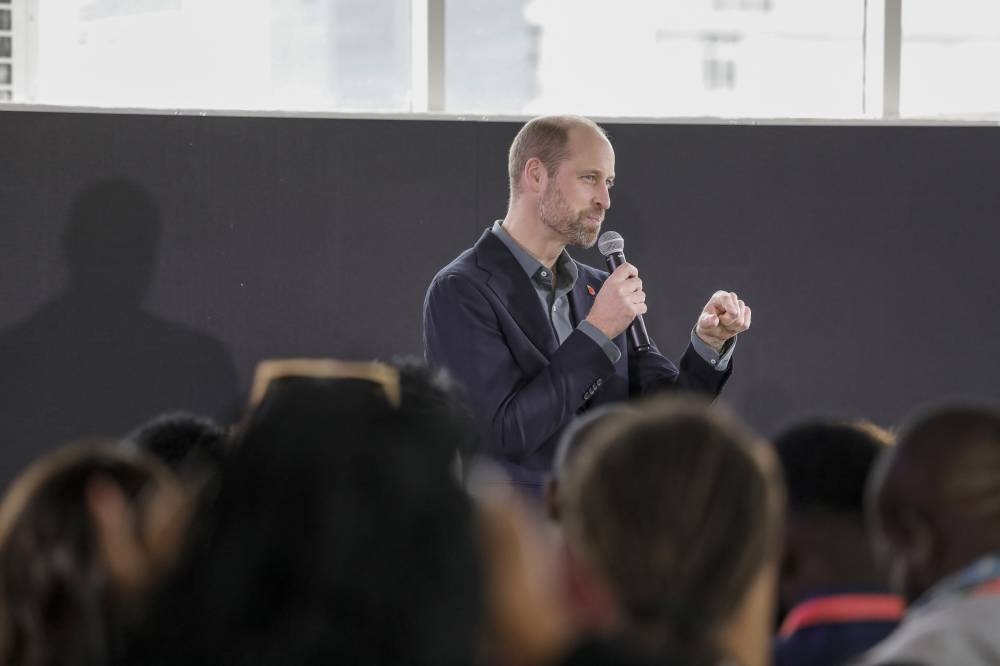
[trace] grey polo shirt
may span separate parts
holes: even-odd
[[[491,230],[512,253],[530,279],[560,344],[575,330],[571,318],[568,294],[573,288],[578,278],[578,268],[565,249],[560,254],[553,270],[545,266],[518,244],[502,226],[502,221],[497,220]],[[692,329],[691,340],[694,350],[718,371],[723,372],[727,369],[735,344],[734,339],[721,356],[699,338]],[[581,320],[576,327],[597,343],[604,351],[612,363],[618,362],[622,352],[603,332],[586,320]]]

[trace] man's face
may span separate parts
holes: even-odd
[[[542,223],[561,237],[567,244],[587,248],[595,244],[603,221],[605,212],[610,206],[609,191],[614,181],[614,152],[608,140],[590,127],[573,127],[569,133],[569,158],[560,164],[558,170],[548,181],[538,205],[538,213]]]

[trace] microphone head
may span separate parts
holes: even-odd
[[[598,248],[600,253],[604,256],[623,252],[624,246],[624,241],[621,235],[614,231],[609,230],[601,234],[598,241]]]

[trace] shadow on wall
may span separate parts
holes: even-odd
[[[122,179],[98,181],[85,187],[73,201],[68,224],[61,238],[62,257],[68,268],[69,281],[66,289],[23,321],[0,333],[0,484],[6,485],[30,460],[68,440],[99,436],[119,436],[145,419],[167,410],[186,409],[228,422],[235,416],[239,401],[235,368],[226,348],[219,340],[180,324],[165,320],[144,309],[143,303],[152,281],[162,224],[157,207],[144,186]]]

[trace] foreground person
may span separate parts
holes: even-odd
[[[596,427],[566,476],[563,512],[566,539],[577,560],[592,568],[593,575],[601,577],[612,592],[618,634],[662,663],[712,666],[729,660],[744,666],[769,665],[783,499],[782,484],[771,449],[725,412],[691,399],[660,399],[640,405],[636,414],[624,414]]]
[[[141,616],[150,591],[171,566],[181,546],[188,518],[189,500],[179,481],[158,461],[131,448],[110,444],[68,447],[42,458],[26,470],[11,486],[0,509],[0,662],[7,666],[49,666],[104,665],[114,657]]]
[[[986,407],[960,406],[939,409],[921,417],[901,433],[897,444],[872,477],[870,513],[876,547],[883,556],[895,588],[907,601],[906,615],[898,629],[859,661],[862,666],[901,664],[935,666],[951,665],[974,666],[1000,663],[1000,520],[1000,411]]]

